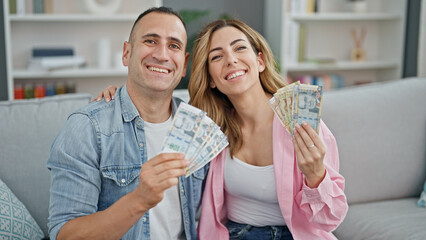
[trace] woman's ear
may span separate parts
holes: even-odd
[[[214,82],[215,81],[210,80],[210,87],[212,88],[216,88],[216,86]]]
[[[265,66],[263,54],[264,53],[260,52],[258,54],[258,58],[257,56],[259,67],[258,67],[259,72],[263,72],[265,70]]]

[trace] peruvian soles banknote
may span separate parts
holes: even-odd
[[[278,90],[270,100],[269,103],[275,113],[279,118],[282,124],[291,135],[293,135],[293,130],[296,123],[301,124],[305,122],[311,125],[314,130],[318,133],[319,129],[322,105],[322,98],[323,92],[321,86],[302,84],[299,82],[295,82]]]
[[[162,148],[162,152],[178,152],[185,153],[186,159],[190,160],[190,164],[186,170],[186,177],[187,177],[204,166],[214,158],[229,144],[226,137],[217,124],[207,116],[205,112],[199,109],[185,103],[181,103],[172,121],[172,125],[164,142]]]

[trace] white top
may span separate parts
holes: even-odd
[[[278,202],[276,190],[274,171],[273,165],[263,166],[255,166],[244,162],[236,158],[232,159],[231,158],[228,150],[225,162],[225,202],[227,209],[228,219],[240,223],[259,227],[264,226],[278,225],[283,226],[285,223]]]
[[[149,210],[150,232],[151,239],[180,239],[184,233],[183,228],[183,224],[181,208],[178,187],[177,185],[166,190],[162,201],[153,208]],[[145,126],[145,131],[147,155],[148,159],[153,158],[161,152],[161,148],[168,131],[172,124],[172,116],[166,122],[160,123],[154,123],[144,122]]]

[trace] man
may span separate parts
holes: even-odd
[[[51,171],[51,192],[49,212],[49,232],[51,239],[72,239],[76,238],[93,239],[196,239],[195,213],[200,201],[202,182],[207,170],[204,168],[187,178],[182,177],[189,163],[181,153],[160,153],[162,143],[172,122],[172,116],[181,100],[172,98],[173,90],[185,74],[189,55],[185,50],[187,39],[185,26],[180,16],[169,8],[161,7],[150,9],[141,14],[135,22],[130,35],[129,42],[124,43],[122,60],[124,65],[128,67],[128,78],[125,85],[117,91],[115,100],[108,102],[95,102],[73,113],[53,143],[47,166]]]

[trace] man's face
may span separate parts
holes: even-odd
[[[171,92],[178,84],[186,72],[186,68],[188,59],[188,55],[185,50],[187,39],[185,28],[179,18],[173,15],[162,13],[153,12],[144,16],[135,26],[129,43],[125,42],[123,53],[123,64],[128,67],[129,74],[128,79],[128,85],[139,87],[145,91],[156,92]]]

